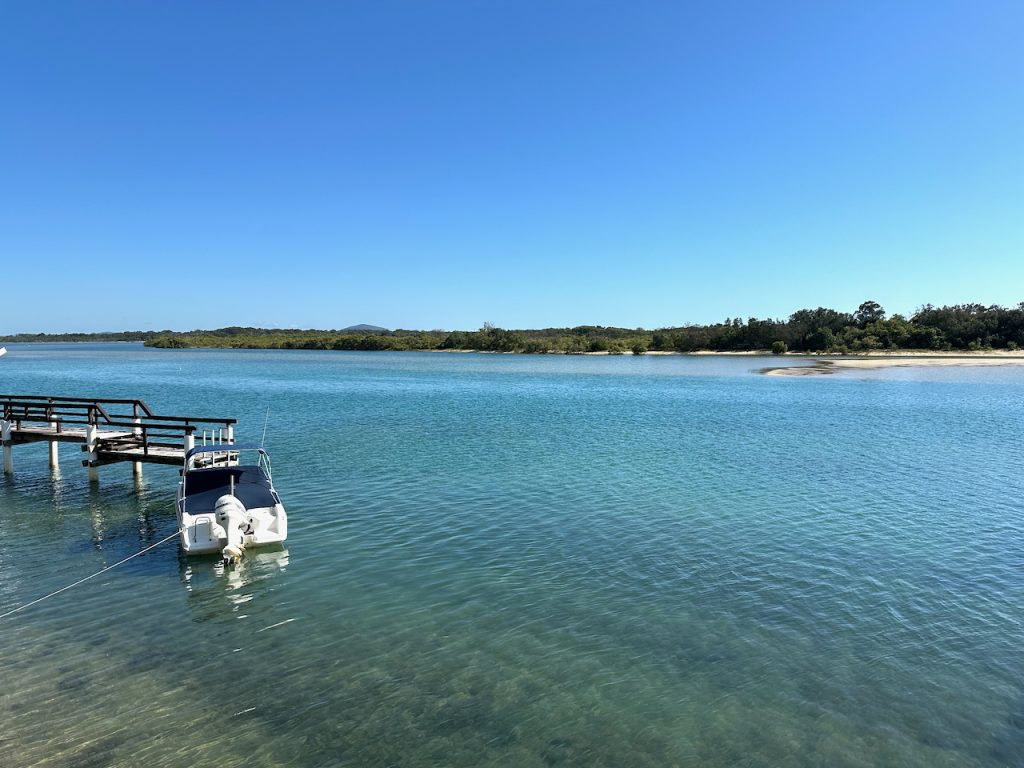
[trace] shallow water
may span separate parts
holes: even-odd
[[[379,353],[148,350],[136,345],[12,345],[0,365],[0,392],[143,398],[158,412],[240,417],[239,440],[259,440],[269,405],[267,444],[291,523],[286,548],[254,554],[226,574],[213,559],[182,559],[175,541],[57,597],[0,621],[0,766],[630,765],[996,766],[1024,764],[1024,482],[1020,471],[1024,369],[893,369],[791,379],[760,376],[761,358],[569,357]],[[89,574],[174,532],[174,468],[148,467],[137,486],[127,465],[102,468],[99,486],[90,486],[76,446],[62,446],[60,476],[50,476],[43,445],[15,450],[16,474],[0,486],[0,613]]]

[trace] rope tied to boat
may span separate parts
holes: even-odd
[[[180,528],[166,537],[123,559],[92,574],[43,596],[17,607],[0,615],[0,620],[68,590],[94,578],[152,550],[179,535]]]

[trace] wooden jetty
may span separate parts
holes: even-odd
[[[236,419],[156,415],[143,400],[86,398],[30,395],[0,395],[0,437],[2,441],[5,474],[13,473],[13,446],[48,441],[50,466],[58,466],[58,446],[61,442],[78,443],[87,455],[82,461],[95,480],[99,466],[120,462],[132,462],[134,472],[141,473],[142,463],[151,463],[182,466],[186,452],[196,446],[197,439],[204,443],[233,444]]]

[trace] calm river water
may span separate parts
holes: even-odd
[[[702,357],[565,357],[390,353],[149,350],[137,345],[12,345],[0,364],[0,392],[141,398],[158,412],[239,417],[238,440],[258,442],[270,407],[266,444],[291,523],[285,550],[251,554],[227,573],[212,559],[183,559],[174,541],[74,589],[0,621],[0,766],[670,766],[999,766],[1024,764],[1024,368],[908,369],[793,378],[758,375],[771,359]],[[98,570],[173,532],[176,469],[148,466],[138,486],[127,464],[103,468],[98,486],[90,486],[77,446],[61,446],[61,472],[52,477],[42,444],[15,450],[15,474],[0,485],[0,613]]]

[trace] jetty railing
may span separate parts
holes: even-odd
[[[11,449],[14,445],[45,441],[50,443],[51,466],[56,466],[58,442],[80,443],[88,456],[82,463],[92,469],[102,465],[122,461],[134,461],[136,470],[141,472],[141,463],[181,464],[186,451],[194,447],[197,430],[217,435],[217,442],[234,443],[233,429],[238,419],[215,417],[157,415],[144,401],[136,399],[111,399],[26,395],[0,395],[0,415],[5,471],[12,472]]]

